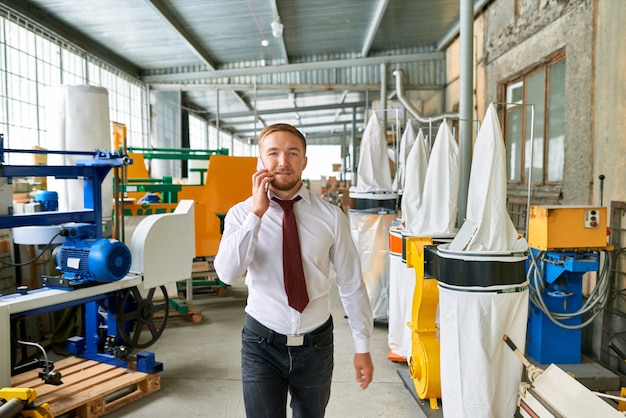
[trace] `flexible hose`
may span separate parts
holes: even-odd
[[[539,264],[543,267],[541,260],[545,252],[541,251],[535,255],[531,250],[530,255],[530,265],[527,273],[527,277],[533,286],[529,294],[530,301],[541,310],[552,322],[561,327],[567,329],[580,329],[590,324],[599,314],[605,306],[607,301],[610,288],[610,281],[609,276],[612,266],[612,259],[609,251],[604,250],[600,250],[598,255],[602,261],[602,266],[598,272],[598,279],[594,288],[587,298],[582,307],[577,311],[569,313],[559,313],[550,311],[545,302],[543,294],[545,287],[544,274],[543,270],[539,268]],[[580,324],[574,325],[565,324],[561,321],[582,315],[599,307],[587,320]]]

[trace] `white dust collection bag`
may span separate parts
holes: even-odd
[[[387,319],[389,304],[389,255],[388,232],[392,223],[396,218],[396,213],[374,213],[366,211],[350,210],[348,214],[352,237],[359,252],[362,268],[362,274],[372,309],[374,319]]]
[[[359,152],[359,160],[357,170],[357,185],[353,188],[355,192],[359,193],[374,192],[388,192],[392,191],[392,180],[387,151],[387,145],[383,129],[374,113],[368,123],[362,137]]]
[[[416,136],[412,125],[410,121],[408,121],[404,132],[400,140],[398,154],[398,159],[396,167],[396,174],[392,186],[393,190],[403,191],[405,185],[406,169],[406,162],[409,154],[416,140]]]
[[[410,220],[416,218],[422,203],[422,197],[428,164],[428,151],[422,130],[420,129],[414,144],[409,153],[406,160],[406,172],[404,178],[404,184],[403,197],[401,203],[401,214],[402,220],[407,229],[409,228]]]
[[[389,230],[390,238],[389,263],[389,308],[388,331],[388,345],[391,352],[395,355],[409,360],[411,354],[412,334],[412,330],[407,324],[412,322],[412,308],[416,277],[414,268],[408,267],[406,263],[402,261],[402,229],[396,226],[392,226]],[[399,243],[400,251],[393,251],[391,243],[393,240]]]
[[[415,270],[409,267],[403,262],[401,253],[393,253],[390,249],[389,309],[388,334],[388,345],[390,350],[394,355],[409,359],[411,354],[412,331],[407,324],[412,322],[412,313],[413,297],[416,280]],[[401,218],[403,226],[390,228],[390,240],[395,239],[401,240],[406,228],[407,219],[415,215],[421,204],[422,193],[428,162],[428,153],[422,130],[419,131],[406,159],[405,166],[403,197],[401,203]],[[410,122],[406,129],[409,130]]]
[[[438,275],[440,299],[441,380],[443,411],[445,417],[512,417],[517,409],[518,388],[521,381],[523,365],[503,341],[503,335],[508,335],[520,348],[525,346],[528,309],[528,286],[524,266],[528,247],[525,240],[520,239],[506,210],[506,180],[505,149],[495,109],[492,103],[488,108],[474,147],[468,193],[467,218],[451,244],[438,247],[437,252],[441,256],[442,270],[452,273]]]
[[[406,235],[419,236],[449,236],[456,233],[455,225],[458,208],[458,198],[460,171],[460,155],[459,148],[445,119],[440,125],[430,157],[424,182],[424,187],[421,199],[421,203],[413,215],[412,210],[407,216],[407,231]],[[407,187],[403,201],[406,199]],[[413,205],[412,201],[406,204]]]
[[[374,113],[372,115],[362,136],[359,152],[359,161],[357,169],[357,185],[350,188],[350,197],[353,202],[348,214],[353,240],[360,254],[363,277],[372,309],[374,318],[384,319],[388,318],[389,275],[388,230],[395,218],[396,195],[392,191],[392,180],[384,131]]]
[[[506,157],[506,151],[497,115],[493,104],[489,104],[487,111],[474,145],[468,193],[466,219],[457,236],[450,245],[450,250],[456,251],[489,252],[526,251],[527,247],[526,240],[518,238],[518,233],[511,220],[506,208],[507,192]]]
[[[503,417],[513,417],[516,411],[518,390],[522,375],[523,365],[503,341],[503,335],[507,335],[520,347],[524,347],[526,335],[526,320],[528,313],[528,288],[520,292],[498,293],[498,287],[480,288],[455,287],[439,283],[440,354],[440,367],[443,415],[447,418],[466,417],[498,418]],[[511,286],[501,286],[501,291],[506,291]]]

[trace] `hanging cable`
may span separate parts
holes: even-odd
[[[580,329],[590,324],[602,311],[607,301],[610,288],[610,284],[609,275],[612,268],[612,259],[608,250],[600,250],[597,255],[602,261],[602,266],[598,271],[598,279],[594,288],[587,298],[582,307],[577,311],[569,313],[559,313],[551,311],[547,306],[544,299],[543,293],[545,289],[545,283],[544,279],[545,273],[541,267],[545,266],[542,260],[546,251],[539,251],[536,256],[531,250],[529,259],[530,265],[527,272],[528,281],[533,285],[529,295],[531,302],[538,308],[555,324],[566,329]],[[580,324],[574,325],[566,324],[562,321],[586,314],[593,309],[597,309],[588,319]]]
[[[1,259],[0,258],[0,263],[7,266],[18,267],[26,266],[35,262],[40,258],[42,257],[46,250],[47,250],[51,247],[54,240],[60,235],[61,235],[61,230],[54,235],[46,245],[43,250],[41,250],[40,254],[33,258],[33,259],[26,261],[22,263],[13,263],[7,262]]]

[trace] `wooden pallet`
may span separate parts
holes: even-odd
[[[171,306],[170,306],[168,314],[168,319],[166,327],[171,327],[178,326],[190,323],[195,324],[201,323],[203,319],[202,315],[202,311],[197,308],[192,304],[187,302],[181,302],[186,309],[177,309]],[[155,314],[155,318],[159,319],[159,314]]]
[[[71,413],[71,415],[82,418],[96,418],[107,414],[159,390],[160,386],[160,374],[149,374],[75,357],[69,357],[55,363],[55,369],[61,373],[63,384],[59,386],[47,385],[38,377],[39,369],[31,371],[12,377],[11,382],[12,387],[26,387],[35,389],[37,393],[35,404],[49,403],[51,413],[55,416]]]
[[[203,319],[202,315],[202,311],[190,303],[180,298],[169,298],[168,319],[165,327],[174,327],[189,324],[196,324],[201,323]],[[160,311],[154,314],[153,318],[155,322],[159,323],[163,320],[163,315]]]

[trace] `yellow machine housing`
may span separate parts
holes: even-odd
[[[434,245],[431,237],[405,237],[405,255],[407,267],[411,267],[415,269],[416,281],[412,309],[412,322],[408,324],[412,331],[412,338],[411,355],[409,361],[409,370],[414,382],[416,392],[420,399],[429,399],[431,409],[439,409],[438,400],[441,396],[440,365],[440,343],[438,335],[439,330],[436,323],[436,317],[439,300],[438,283],[436,279],[424,279],[424,258],[425,246]]]
[[[34,400],[37,398],[37,393],[35,389],[31,388],[20,388],[9,387],[0,389],[0,399],[4,399],[6,401],[16,399],[20,401],[24,404],[24,407],[18,416],[24,418],[54,418],[50,410],[50,405],[47,403],[37,406],[33,405]]]
[[[528,241],[530,247],[541,250],[565,249],[570,248],[607,248],[607,212],[605,207],[591,206],[543,205],[534,205],[530,207]]]

